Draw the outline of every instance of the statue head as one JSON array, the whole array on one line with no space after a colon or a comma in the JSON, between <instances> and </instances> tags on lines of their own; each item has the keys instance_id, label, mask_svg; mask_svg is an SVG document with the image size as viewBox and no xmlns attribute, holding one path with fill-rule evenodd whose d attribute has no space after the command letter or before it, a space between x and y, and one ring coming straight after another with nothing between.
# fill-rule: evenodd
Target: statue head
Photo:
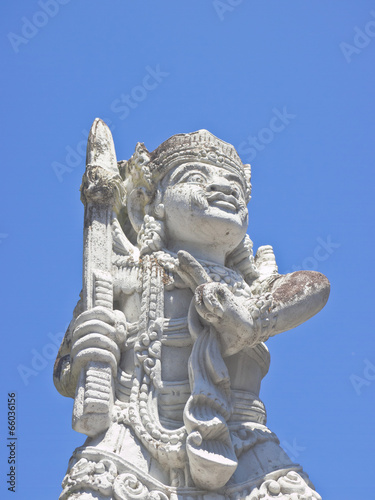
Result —
<instances>
[{"instance_id":1,"label":"statue head","mask_svg":"<svg viewBox=\"0 0 375 500\"><path fill-rule=\"evenodd\" d=\"M153 232L155 250L158 245L165 246L171 250L182 248L181 244L205 245L207 249L212 245L220 245L230 253L245 236L248 222L247 204L250 199L251 188L250 179L250 165L243 164L233 146L219 139L204 129L190 134L179 134L171 137L152 152L148 151L144 145L138 142L134 155L125 163L120 164L126 187L127 195L128 214L134 228L138 234L138 242Z\"/></svg>"}]
</instances>

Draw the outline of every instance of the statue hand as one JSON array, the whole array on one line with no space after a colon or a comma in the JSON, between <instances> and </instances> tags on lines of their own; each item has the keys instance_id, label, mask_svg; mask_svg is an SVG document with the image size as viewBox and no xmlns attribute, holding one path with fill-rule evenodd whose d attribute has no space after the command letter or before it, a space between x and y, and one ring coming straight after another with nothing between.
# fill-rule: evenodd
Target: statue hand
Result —
<instances>
[{"instance_id":1,"label":"statue hand","mask_svg":"<svg viewBox=\"0 0 375 500\"><path fill-rule=\"evenodd\" d=\"M239 351L246 345L250 345L254 343L255 333L255 326L251 315L249 311L234 295L225 284L211 282L197 286L195 291L194 300L195 308L201 319L201 322L213 326L219 335L222 353L223 356L229 356Z\"/></svg>"},{"instance_id":2,"label":"statue hand","mask_svg":"<svg viewBox=\"0 0 375 500\"><path fill-rule=\"evenodd\" d=\"M75 322L72 338L71 361L72 359L72 375L76 378L89 361L108 363L111 367L115 376L117 370L117 364L120 358L120 346L125 341L126 333L126 322L124 314L118 310L113 311L101 306L98 306L84 312L78 316Z\"/></svg>"},{"instance_id":3,"label":"statue hand","mask_svg":"<svg viewBox=\"0 0 375 500\"><path fill-rule=\"evenodd\" d=\"M245 346L254 344L255 334L255 329L250 311L233 294L226 285L212 281L204 269L195 258L185 251L178 252L179 265L177 272L194 293L194 308L200 319L200 323L207 324L213 326L218 333L220 338L221 350L223 356L228 356L237 352ZM193 317L190 317L190 327L193 332L197 323Z\"/></svg>"}]
</instances>

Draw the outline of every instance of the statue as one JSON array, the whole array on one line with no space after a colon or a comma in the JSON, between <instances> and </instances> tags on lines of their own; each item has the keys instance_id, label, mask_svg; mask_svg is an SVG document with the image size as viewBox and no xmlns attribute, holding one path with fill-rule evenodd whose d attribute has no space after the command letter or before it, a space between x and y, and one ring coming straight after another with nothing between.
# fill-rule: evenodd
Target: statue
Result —
<instances>
[{"instance_id":1,"label":"statue","mask_svg":"<svg viewBox=\"0 0 375 500\"><path fill-rule=\"evenodd\" d=\"M270 358L265 342L269 337L298 326L322 309L329 296L329 282L321 273L302 271L279 275L272 247L260 246L254 258L251 239L247 234L251 165L243 165L233 147L205 130L172 136L151 153L139 142L130 161L117 162L111 132L101 120L95 119L88 139L87 164L81 188L82 200L85 206L83 290L58 355L54 371L54 383L61 394L74 399L73 428L87 436L85 444L73 452L64 481L60 499L103 500L198 500L321 499L300 466L292 461L282 449L276 435L267 428L265 407L259 397L260 385L269 368Z\"/></svg>"}]
</instances>

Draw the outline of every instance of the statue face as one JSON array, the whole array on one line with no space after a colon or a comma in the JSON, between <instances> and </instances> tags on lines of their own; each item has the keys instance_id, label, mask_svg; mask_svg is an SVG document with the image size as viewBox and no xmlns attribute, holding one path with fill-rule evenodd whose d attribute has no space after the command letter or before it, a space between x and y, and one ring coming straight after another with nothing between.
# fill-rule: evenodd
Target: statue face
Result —
<instances>
[{"instance_id":1,"label":"statue face","mask_svg":"<svg viewBox=\"0 0 375 500\"><path fill-rule=\"evenodd\" d=\"M165 222L169 242L181 243L180 248L183 248L183 242L200 245L221 245L229 253L238 245L246 233L248 222L248 213L245 198L245 189L244 182L240 176L223 168L207 164L194 162L176 166L161 182L163 204L165 208Z\"/></svg>"}]
</instances>

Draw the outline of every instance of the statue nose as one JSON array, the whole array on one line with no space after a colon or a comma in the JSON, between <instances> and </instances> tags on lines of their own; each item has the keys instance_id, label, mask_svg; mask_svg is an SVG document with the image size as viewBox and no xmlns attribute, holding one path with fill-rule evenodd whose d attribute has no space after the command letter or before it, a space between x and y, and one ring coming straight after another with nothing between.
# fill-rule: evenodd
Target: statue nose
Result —
<instances>
[{"instance_id":1,"label":"statue nose","mask_svg":"<svg viewBox=\"0 0 375 500\"><path fill-rule=\"evenodd\" d=\"M239 197L239 193L237 189L228 182L229 183L223 182L214 182L216 183L212 183L207 186L207 191L210 192L220 192L226 195L231 195L237 198Z\"/></svg>"}]
</instances>

